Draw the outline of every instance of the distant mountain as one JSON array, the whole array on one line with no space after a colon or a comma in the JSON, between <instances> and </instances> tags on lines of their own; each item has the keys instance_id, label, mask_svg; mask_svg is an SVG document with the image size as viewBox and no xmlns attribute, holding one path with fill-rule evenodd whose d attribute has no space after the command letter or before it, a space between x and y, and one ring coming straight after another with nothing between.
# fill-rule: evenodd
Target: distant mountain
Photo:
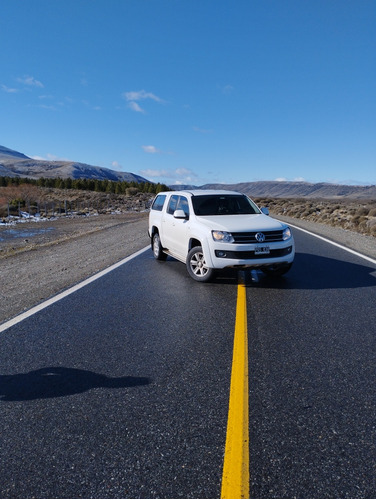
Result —
<instances>
[{"instance_id":1,"label":"distant mountain","mask_svg":"<svg viewBox=\"0 0 376 500\"><path fill-rule=\"evenodd\" d=\"M252 197L289 198L308 198L337 199L346 198L353 199L376 200L376 185L367 186L341 185L326 183L318 183L278 181L259 181L233 184L207 184L199 187L191 185L174 185L169 187L173 189L227 189L242 192ZM77 162L67 161L56 161L34 160L19 152L0 146L0 176L34 178L69 178L76 179L81 178L133 182L151 182L146 179L133 173L115 171L107 168L99 167Z\"/></svg>"},{"instance_id":2,"label":"distant mountain","mask_svg":"<svg viewBox=\"0 0 376 500\"><path fill-rule=\"evenodd\" d=\"M19 152L0 146L0 176L15 177L21 177L37 179L42 177L47 178L69 178L76 179L81 178L118 181L135 182L139 183L144 182L151 182L142 177L132 173L116 171L109 169L71 161L56 161L34 160Z\"/></svg>"},{"instance_id":3,"label":"distant mountain","mask_svg":"<svg viewBox=\"0 0 376 500\"><path fill-rule=\"evenodd\" d=\"M26 155L2 146L0 146L0 161L4 158L16 158L29 159Z\"/></svg>"},{"instance_id":4,"label":"distant mountain","mask_svg":"<svg viewBox=\"0 0 376 500\"><path fill-rule=\"evenodd\" d=\"M249 182L234 184L208 184L198 187L173 185L170 189L223 189L236 191L244 193L252 197L289 198L305 198L340 199L342 198L376 200L376 185L365 186L345 185L341 185L326 183L318 183L278 181L259 181L257 182Z\"/></svg>"}]
</instances>

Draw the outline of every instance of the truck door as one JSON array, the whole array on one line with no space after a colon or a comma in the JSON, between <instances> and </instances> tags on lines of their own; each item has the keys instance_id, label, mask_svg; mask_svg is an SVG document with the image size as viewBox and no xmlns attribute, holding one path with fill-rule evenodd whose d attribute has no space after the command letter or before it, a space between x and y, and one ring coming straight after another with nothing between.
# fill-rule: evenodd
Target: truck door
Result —
<instances>
[{"instance_id":1,"label":"truck door","mask_svg":"<svg viewBox=\"0 0 376 500\"><path fill-rule=\"evenodd\" d=\"M165 214L163 225L163 246L169 250L173 254L185 260L188 250L187 231L189 219L189 210L188 201L186 197L178 195L171 195ZM187 219L181 219L175 218L173 214L177 210L183 210L187 217Z\"/></svg>"}]
</instances>

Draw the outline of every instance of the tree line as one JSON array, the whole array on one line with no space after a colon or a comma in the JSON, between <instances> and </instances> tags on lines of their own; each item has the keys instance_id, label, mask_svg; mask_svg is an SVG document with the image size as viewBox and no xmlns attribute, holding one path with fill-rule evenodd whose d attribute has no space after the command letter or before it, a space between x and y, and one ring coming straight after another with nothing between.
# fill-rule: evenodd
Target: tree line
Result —
<instances>
[{"instance_id":1,"label":"tree line","mask_svg":"<svg viewBox=\"0 0 376 500\"><path fill-rule=\"evenodd\" d=\"M99 192L119 194L129 194L129 192L139 192L157 194L162 191L169 191L170 189L165 184L147 182L139 183L135 182L104 180L81 178L77 179L67 178L43 178L34 179L18 177L0 177L0 187L15 186L19 186L23 184L27 184L45 188L66 189L71 189L92 191Z\"/></svg>"}]
</instances>

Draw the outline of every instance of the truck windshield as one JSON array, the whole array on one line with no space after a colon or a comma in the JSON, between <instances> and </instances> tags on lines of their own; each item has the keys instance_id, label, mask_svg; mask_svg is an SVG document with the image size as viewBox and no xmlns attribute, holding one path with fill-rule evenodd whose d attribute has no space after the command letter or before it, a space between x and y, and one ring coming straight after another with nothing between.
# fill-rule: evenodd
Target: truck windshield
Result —
<instances>
[{"instance_id":1,"label":"truck windshield","mask_svg":"<svg viewBox=\"0 0 376 500\"><path fill-rule=\"evenodd\" d=\"M192 196L192 202L194 211L197 216L228 215L260 214L260 211L257 207L249 198L244 195L204 195L202 196Z\"/></svg>"}]
</instances>

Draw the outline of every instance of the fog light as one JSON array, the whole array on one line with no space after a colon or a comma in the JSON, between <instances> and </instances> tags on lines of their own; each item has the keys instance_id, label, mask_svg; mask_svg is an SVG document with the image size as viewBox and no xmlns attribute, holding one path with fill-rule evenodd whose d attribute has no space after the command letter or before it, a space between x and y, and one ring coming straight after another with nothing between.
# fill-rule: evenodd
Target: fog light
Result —
<instances>
[{"instance_id":1,"label":"fog light","mask_svg":"<svg viewBox=\"0 0 376 500\"><path fill-rule=\"evenodd\" d=\"M226 257L226 252L224 251L217 251L216 254L217 252L217 257Z\"/></svg>"}]
</instances>

